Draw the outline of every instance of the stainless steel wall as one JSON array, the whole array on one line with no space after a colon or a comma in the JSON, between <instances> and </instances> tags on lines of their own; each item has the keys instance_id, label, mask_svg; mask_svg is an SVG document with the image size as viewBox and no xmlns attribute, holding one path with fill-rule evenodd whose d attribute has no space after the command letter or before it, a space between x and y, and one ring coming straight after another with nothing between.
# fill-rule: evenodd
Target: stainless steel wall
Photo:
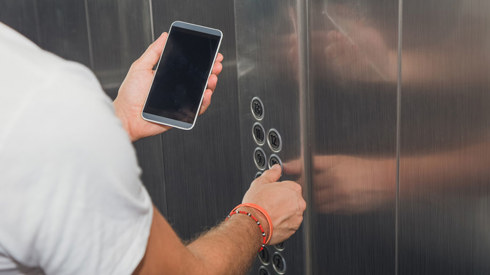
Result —
<instances>
[{"instance_id":1,"label":"stainless steel wall","mask_svg":"<svg viewBox=\"0 0 490 275\"><path fill-rule=\"evenodd\" d=\"M459 0L415 1L403 1L403 38L401 118L400 201L399 274L490 274L489 256L490 250L490 156L490 81L488 76L490 69L490 2L485 0Z\"/></svg>"},{"instance_id":2,"label":"stainless steel wall","mask_svg":"<svg viewBox=\"0 0 490 275\"><path fill-rule=\"evenodd\" d=\"M250 182L242 182L240 148L240 136L236 74L235 30L233 2L224 0L216 1L172 1L152 0L155 35L167 31L172 21L181 20L217 28L223 31L224 35L220 51L224 56L223 71L220 75L218 86L213 96L211 108L202 116L198 118L196 126L190 131L173 130L162 135L162 151L165 177L166 200L168 209L166 217L170 220L179 235L187 239L194 237L199 233L215 225L224 218L233 207L241 202L245 187ZM196 215L196 211L201 214Z\"/></svg>"},{"instance_id":3,"label":"stainless steel wall","mask_svg":"<svg viewBox=\"0 0 490 275\"><path fill-rule=\"evenodd\" d=\"M114 97L129 66L160 33L167 30L173 20L182 20L223 29L224 39L221 50L225 57L224 67L211 107L190 132L174 131L135 142L144 182L156 204L183 238L188 239L219 222L233 206L239 203L250 182L274 154L284 163L283 179L294 179L302 184L309 205L302 228L293 238L259 256L249 274L277 274L284 268L286 274L489 274L490 266L486 258L490 251L490 174L488 167L490 160L490 77L490 4L485 0L330 0L212 1L114 0L54 1L19 0L0 2L0 20L16 29L44 48L69 59L79 61L93 69L109 96ZM282 139L278 149L277 136Z\"/></svg>"},{"instance_id":4,"label":"stainless steel wall","mask_svg":"<svg viewBox=\"0 0 490 275\"><path fill-rule=\"evenodd\" d=\"M304 248L302 273L295 269L291 274L489 274L489 265L485 259L489 249L489 150L490 102L488 77L490 41L490 5L484 0L418 1L384 0L356 1L316 0L257 3L257 1L235 0L237 30L238 76L241 110L243 171L245 177L256 169L249 156L257 145L247 132L256 120L250 113L249 107L252 96L259 96L264 103L267 116L261 121L266 131L275 125L288 124L281 130L290 138L284 138L288 152L282 152L288 177L297 176L305 187L310 206L299 244ZM266 155L273 153L264 144ZM307 13L300 9L307 5ZM306 88L302 83L306 74Z\"/></svg>"},{"instance_id":5,"label":"stainless steel wall","mask_svg":"<svg viewBox=\"0 0 490 275\"><path fill-rule=\"evenodd\" d=\"M282 179L300 180L304 187L304 162L301 144L301 116L302 110L300 97L305 92L301 90L300 60L298 42L299 29L301 25L300 0L276 0L274 1L235 1L238 67L238 83L240 126L241 136L242 182L250 182L259 173L268 167L269 160L275 156L283 162L284 166L289 165L294 166L294 174L284 172ZM303 274L305 269L304 254L306 248L303 236L304 226L294 236L279 247L268 246L259 256L260 260L252 267L251 274L276 274L275 270L289 274ZM275 144L270 135L271 131L275 131Z\"/></svg>"},{"instance_id":6,"label":"stainless steel wall","mask_svg":"<svg viewBox=\"0 0 490 275\"><path fill-rule=\"evenodd\" d=\"M396 166L396 123L398 28L398 1L386 0L356 1L312 0L309 9L309 95L312 103L311 107L312 178L311 182L313 219L312 223L313 241L313 274L393 274L395 270Z\"/></svg>"}]
</instances>

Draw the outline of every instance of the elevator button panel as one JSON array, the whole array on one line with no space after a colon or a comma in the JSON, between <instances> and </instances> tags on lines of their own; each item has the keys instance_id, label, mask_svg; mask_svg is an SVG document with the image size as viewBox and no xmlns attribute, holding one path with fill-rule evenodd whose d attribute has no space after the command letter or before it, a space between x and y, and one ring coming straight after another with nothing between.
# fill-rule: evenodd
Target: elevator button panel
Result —
<instances>
[{"instance_id":1,"label":"elevator button panel","mask_svg":"<svg viewBox=\"0 0 490 275\"><path fill-rule=\"evenodd\" d=\"M263 127L260 123L256 122L253 126L252 130L252 134L255 141L258 145L264 145L265 141L265 131Z\"/></svg>"},{"instance_id":2,"label":"elevator button panel","mask_svg":"<svg viewBox=\"0 0 490 275\"><path fill-rule=\"evenodd\" d=\"M257 120L262 120L264 116L264 106L262 102L259 97L254 97L251 102L251 109L254 116Z\"/></svg>"},{"instance_id":3,"label":"elevator button panel","mask_svg":"<svg viewBox=\"0 0 490 275\"><path fill-rule=\"evenodd\" d=\"M280 253L276 252L273 254L272 261L273 267L276 272L280 274L285 274L286 270L286 263L284 258Z\"/></svg>"},{"instance_id":4,"label":"elevator button panel","mask_svg":"<svg viewBox=\"0 0 490 275\"><path fill-rule=\"evenodd\" d=\"M283 164L280 158L275 154L273 154L269 157L268 164L269 169L276 164L278 164L282 167L280 168L283 169Z\"/></svg>"},{"instance_id":5,"label":"elevator button panel","mask_svg":"<svg viewBox=\"0 0 490 275\"><path fill-rule=\"evenodd\" d=\"M260 148L256 148L254 152L254 161L256 165L259 170L265 170L267 162L266 154L265 154L264 150Z\"/></svg>"},{"instance_id":6,"label":"elevator button panel","mask_svg":"<svg viewBox=\"0 0 490 275\"><path fill-rule=\"evenodd\" d=\"M279 133L276 129L272 128L273 129L270 129L267 136L267 140L268 144L272 151L277 153L277 152L281 151L282 147L282 141L281 137Z\"/></svg>"},{"instance_id":7,"label":"elevator button panel","mask_svg":"<svg viewBox=\"0 0 490 275\"><path fill-rule=\"evenodd\" d=\"M261 99L255 96L250 103L251 112L256 121L254 123L251 128L252 130L252 136L257 146L254 151L253 158L255 164L259 171L254 176L255 179L261 176L263 172L266 168L271 168L273 165L278 164L283 168L283 164L279 154L283 147L282 138L277 129L271 127L267 132L263 126L269 127L263 122L264 114L264 105ZM279 274L285 274L286 270L286 262L282 254L285 249L285 245L284 242L271 246L266 246L257 256L261 265L258 270L258 275ZM267 159L267 154L271 155ZM266 141L268 145L265 145Z\"/></svg>"}]
</instances>

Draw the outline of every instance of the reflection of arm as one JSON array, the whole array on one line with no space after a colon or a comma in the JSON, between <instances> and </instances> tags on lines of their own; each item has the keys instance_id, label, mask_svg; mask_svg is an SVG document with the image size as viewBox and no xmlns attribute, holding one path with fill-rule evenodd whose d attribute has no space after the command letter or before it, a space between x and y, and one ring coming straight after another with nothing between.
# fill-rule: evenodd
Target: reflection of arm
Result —
<instances>
[{"instance_id":1,"label":"reflection of arm","mask_svg":"<svg viewBox=\"0 0 490 275\"><path fill-rule=\"evenodd\" d=\"M490 142L483 142L458 150L425 156L401 157L400 168L401 192L402 196L407 195L412 195L416 192L426 192L442 190L451 191L464 191L472 193L478 190L478 186L487 185L490 181ZM473 188L468 188L471 184Z\"/></svg>"}]
</instances>

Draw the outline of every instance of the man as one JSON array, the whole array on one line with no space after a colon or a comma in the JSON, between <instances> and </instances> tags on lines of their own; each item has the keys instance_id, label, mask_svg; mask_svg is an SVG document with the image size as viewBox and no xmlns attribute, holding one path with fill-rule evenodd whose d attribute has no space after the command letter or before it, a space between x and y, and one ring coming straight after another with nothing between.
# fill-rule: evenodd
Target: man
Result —
<instances>
[{"instance_id":1,"label":"man","mask_svg":"<svg viewBox=\"0 0 490 275\"><path fill-rule=\"evenodd\" d=\"M148 195L139 178L140 171L131 142L144 137L162 133L170 128L142 120L140 114L153 77L152 67L157 63L168 35L161 35L131 67L115 101L111 103L90 71L78 64L64 60L44 51L8 27L0 23L0 166L3 170L0 174L0 274L244 274L263 242L263 234L274 244L284 241L298 229L306 205L301 195L301 188L297 183L289 181L277 182L281 174L280 166L275 166L253 182L243 199L243 203L251 203L260 207L241 206L236 214L188 245L184 245L161 214L154 208ZM223 55L218 55L203 101L202 113L208 108L222 65ZM272 233L267 217L267 212L273 227ZM197 214L207 209L196 209Z\"/></svg>"}]
</instances>

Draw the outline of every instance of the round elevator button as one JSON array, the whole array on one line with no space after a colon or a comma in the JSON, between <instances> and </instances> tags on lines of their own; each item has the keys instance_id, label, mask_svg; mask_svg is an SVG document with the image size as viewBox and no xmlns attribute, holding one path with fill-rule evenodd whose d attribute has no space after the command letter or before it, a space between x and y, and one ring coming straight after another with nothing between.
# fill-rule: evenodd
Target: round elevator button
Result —
<instances>
[{"instance_id":1,"label":"round elevator button","mask_svg":"<svg viewBox=\"0 0 490 275\"><path fill-rule=\"evenodd\" d=\"M281 243L275 245L274 247L279 251L283 251L285 247L285 242L281 242Z\"/></svg>"},{"instance_id":2,"label":"round elevator button","mask_svg":"<svg viewBox=\"0 0 490 275\"><path fill-rule=\"evenodd\" d=\"M261 275L267 275L271 274L269 272L265 267L261 266L259 269L259 270L258 274Z\"/></svg>"},{"instance_id":3,"label":"round elevator button","mask_svg":"<svg viewBox=\"0 0 490 275\"><path fill-rule=\"evenodd\" d=\"M276 272L280 274L285 274L286 268L286 264L285 260L282 256L282 255L277 252L273 254L272 261L273 267Z\"/></svg>"},{"instance_id":4,"label":"round elevator button","mask_svg":"<svg viewBox=\"0 0 490 275\"><path fill-rule=\"evenodd\" d=\"M264 106L262 102L259 97L254 97L251 102L251 110L254 116L257 120L262 120L264 116Z\"/></svg>"},{"instance_id":5,"label":"round elevator button","mask_svg":"<svg viewBox=\"0 0 490 275\"><path fill-rule=\"evenodd\" d=\"M262 264L267 265L270 263L270 253L268 247L264 247L258 254L259 259Z\"/></svg>"},{"instance_id":6,"label":"round elevator button","mask_svg":"<svg viewBox=\"0 0 490 275\"><path fill-rule=\"evenodd\" d=\"M255 141L258 145L263 145L265 142L265 131L263 127L260 123L256 122L253 126L252 131L253 137Z\"/></svg>"},{"instance_id":7,"label":"round elevator button","mask_svg":"<svg viewBox=\"0 0 490 275\"><path fill-rule=\"evenodd\" d=\"M259 148L256 148L254 152L254 161L256 165L259 170L265 170L267 164L266 155L263 149Z\"/></svg>"},{"instance_id":8,"label":"round elevator button","mask_svg":"<svg viewBox=\"0 0 490 275\"><path fill-rule=\"evenodd\" d=\"M267 136L267 140L268 144L272 151L277 152L281 151L282 147L282 141L281 137L279 133L276 129L273 128L269 130Z\"/></svg>"},{"instance_id":9,"label":"round elevator button","mask_svg":"<svg viewBox=\"0 0 490 275\"><path fill-rule=\"evenodd\" d=\"M256 178L260 177L263 173L264 172L259 172L261 171L257 172L254 178L256 179Z\"/></svg>"},{"instance_id":10,"label":"round elevator button","mask_svg":"<svg viewBox=\"0 0 490 275\"><path fill-rule=\"evenodd\" d=\"M283 169L283 165L281 159L275 154L273 154L269 157L268 164L269 169L276 164L279 164Z\"/></svg>"}]
</instances>

